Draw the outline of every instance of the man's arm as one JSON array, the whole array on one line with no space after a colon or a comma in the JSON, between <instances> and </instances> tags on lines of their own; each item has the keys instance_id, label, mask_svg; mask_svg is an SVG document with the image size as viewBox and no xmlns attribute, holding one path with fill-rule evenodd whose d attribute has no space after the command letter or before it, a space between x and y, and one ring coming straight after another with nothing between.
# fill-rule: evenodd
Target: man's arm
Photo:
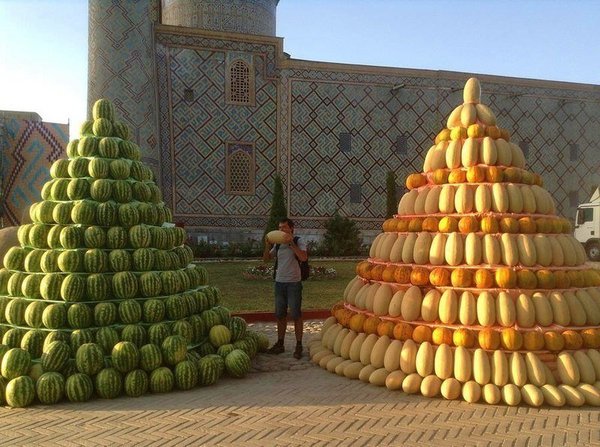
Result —
<instances>
[{"instance_id":1,"label":"man's arm","mask_svg":"<svg viewBox=\"0 0 600 447\"><path fill-rule=\"evenodd\" d=\"M272 248L272 244L267 240L265 238L265 245L263 255L263 260L264 262L268 262L273 256L271 252Z\"/></svg>"},{"instance_id":2,"label":"man's arm","mask_svg":"<svg viewBox=\"0 0 600 447\"><path fill-rule=\"evenodd\" d=\"M290 244L290 249L291 247L294 252L295 256L297 257L299 261L306 261L308 258L307 251L302 249L292 240Z\"/></svg>"}]
</instances>

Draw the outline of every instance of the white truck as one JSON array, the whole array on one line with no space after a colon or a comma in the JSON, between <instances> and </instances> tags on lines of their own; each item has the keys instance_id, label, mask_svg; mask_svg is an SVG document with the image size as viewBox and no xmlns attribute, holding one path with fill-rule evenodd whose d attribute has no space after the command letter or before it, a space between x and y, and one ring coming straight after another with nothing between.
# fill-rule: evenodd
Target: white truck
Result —
<instances>
[{"instance_id":1,"label":"white truck","mask_svg":"<svg viewBox=\"0 0 600 447\"><path fill-rule=\"evenodd\" d=\"M583 244L590 261L600 261L600 188L597 188L593 194L589 202L578 205L575 221L574 237Z\"/></svg>"}]
</instances>

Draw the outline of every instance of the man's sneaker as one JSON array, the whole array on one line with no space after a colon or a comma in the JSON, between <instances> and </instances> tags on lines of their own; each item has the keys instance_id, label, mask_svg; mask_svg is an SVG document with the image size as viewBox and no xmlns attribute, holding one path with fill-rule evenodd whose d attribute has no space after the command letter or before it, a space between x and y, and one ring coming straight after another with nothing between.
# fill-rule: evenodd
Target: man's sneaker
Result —
<instances>
[{"instance_id":1,"label":"man's sneaker","mask_svg":"<svg viewBox=\"0 0 600 447\"><path fill-rule=\"evenodd\" d=\"M268 354L273 354L275 355L283 353L285 350L283 343L277 342L271 347L267 351Z\"/></svg>"},{"instance_id":2,"label":"man's sneaker","mask_svg":"<svg viewBox=\"0 0 600 447\"><path fill-rule=\"evenodd\" d=\"M297 345L294 352L293 356L297 359L299 359L302 357L303 349L302 345Z\"/></svg>"}]
</instances>

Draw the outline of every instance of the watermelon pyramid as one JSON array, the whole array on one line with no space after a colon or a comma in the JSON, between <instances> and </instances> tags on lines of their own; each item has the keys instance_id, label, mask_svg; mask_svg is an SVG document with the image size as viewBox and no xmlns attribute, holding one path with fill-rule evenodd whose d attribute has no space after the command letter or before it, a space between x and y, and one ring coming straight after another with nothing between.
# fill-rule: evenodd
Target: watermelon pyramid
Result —
<instances>
[{"instance_id":1,"label":"watermelon pyramid","mask_svg":"<svg viewBox=\"0 0 600 447\"><path fill-rule=\"evenodd\" d=\"M4 259L4 267L0 272L0 374L0 400L14 407L27 406L36 400L46 405L66 399L79 403L93 397L114 398L120 395L139 396L149 391L158 393L213 384L226 372L235 377L242 377L248 372L252 358L265 343L264 336L248 331L244 319L231 316L229 310L219 304L219 291L209 285L206 269L192 263L193 252L186 242L186 232L172 223L172 212L161 199L161 191L154 181L151 169L142 162L140 147L130 140L127 126L116 120L113 106L108 100L98 100L93 107L93 120L82 124L81 137L68 143L67 158L57 160L51 167L51 179L43 187L40 201L31 206L32 223L19 227L18 234L19 246L10 248Z\"/></svg>"},{"instance_id":2,"label":"watermelon pyramid","mask_svg":"<svg viewBox=\"0 0 600 447\"><path fill-rule=\"evenodd\" d=\"M341 302L335 305L318 338L310 343L311 360L331 372L395 390L474 402L562 406L600 405L600 272L587 263L584 248L572 237L569 221L556 215L555 205L540 176L527 170L524 154L506 129L498 127L492 110L480 102L480 82L473 77L466 82L463 95L464 103L455 108L427 153L422 172L409 175L405 181L409 190L400 200L397 214L383 223L383 231L372 243L369 258L356 266L357 276L348 283Z\"/></svg>"}]
</instances>

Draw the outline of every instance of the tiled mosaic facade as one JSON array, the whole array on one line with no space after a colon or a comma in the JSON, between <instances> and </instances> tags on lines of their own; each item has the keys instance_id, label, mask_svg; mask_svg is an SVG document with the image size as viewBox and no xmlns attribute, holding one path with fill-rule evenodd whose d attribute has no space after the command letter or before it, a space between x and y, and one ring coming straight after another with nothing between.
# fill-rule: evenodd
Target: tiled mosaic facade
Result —
<instances>
[{"instance_id":1,"label":"tiled mosaic facade","mask_svg":"<svg viewBox=\"0 0 600 447\"><path fill-rule=\"evenodd\" d=\"M125 1L89 0L88 106L90 112L93 104L98 98L109 98L117 109L119 114L132 130L132 137L142 147L144 159L157 173L159 168L159 148L156 127L157 119L156 112L155 79L153 37L153 25L159 18L159 0L129 0Z\"/></svg>"},{"instance_id":2,"label":"tiled mosaic facade","mask_svg":"<svg viewBox=\"0 0 600 447\"><path fill-rule=\"evenodd\" d=\"M357 220L362 230L375 230L380 226L385 210L385 176L390 169L396 172L400 183L408 173L421 170L424 156L436 133L444 126L444 118L461 100L462 85L471 74L322 63L289 59L283 52L281 38L224 32L215 24L216 32L171 25L167 23L186 24L167 17L170 6L192 7L184 1L163 2L163 24L154 26L152 61L156 75L154 80L143 70L139 86L155 84L135 113L146 112L142 130L146 139L141 141L155 156L166 201L172 206L176 220L203 233L225 229L262 230L268 217L274 173L280 173L284 181L289 215L300 222L300 227L317 231L335 211ZM575 204L586 199L593 186L600 183L600 93L596 86L479 75L483 88L483 99L498 115L499 125L512 130L512 140L523 146L533 170L542 175L562 214L572 218ZM227 194L227 144L233 142L251 143L255 163L254 194ZM238 106L228 101L228 69L238 60L252 68L255 102ZM141 1L136 6L133 29L143 28ZM124 102L136 97L127 82L119 87ZM105 17L120 17L127 12L114 7L102 12ZM234 0L226 2L202 1L197 5L238 4ZM119 75L125 78L136 69L131 64ZM107 21L101 23L101 29L122 28ZM256 0L243 3L253 6L276 2ZM156 128L152 128L151 110L157 111ZM245 19L258 21L261 13L256 11ZM155 95L159 105L154 109L148 104ZM342 136L349 149L339 145Z\"/></svg>"},{"instance_id":3,"label":"tiled mosaic facade","mask_svg":"<svg viewBox=\"0 0 600 447\"><path fill-rule=\"evenodd\" d=\"M42 187L50 178L49 169L53 161L64 156L69 136L69 128L67 124L46 123L39 121L25 120L13 117L7 116L0 120L0 148L2 152L2 167L1 171L3 206L2 220L3 226L19 225L24 210L28 208L31 204L40 200L40 192Z\"/></svg>"}]
</instances>

